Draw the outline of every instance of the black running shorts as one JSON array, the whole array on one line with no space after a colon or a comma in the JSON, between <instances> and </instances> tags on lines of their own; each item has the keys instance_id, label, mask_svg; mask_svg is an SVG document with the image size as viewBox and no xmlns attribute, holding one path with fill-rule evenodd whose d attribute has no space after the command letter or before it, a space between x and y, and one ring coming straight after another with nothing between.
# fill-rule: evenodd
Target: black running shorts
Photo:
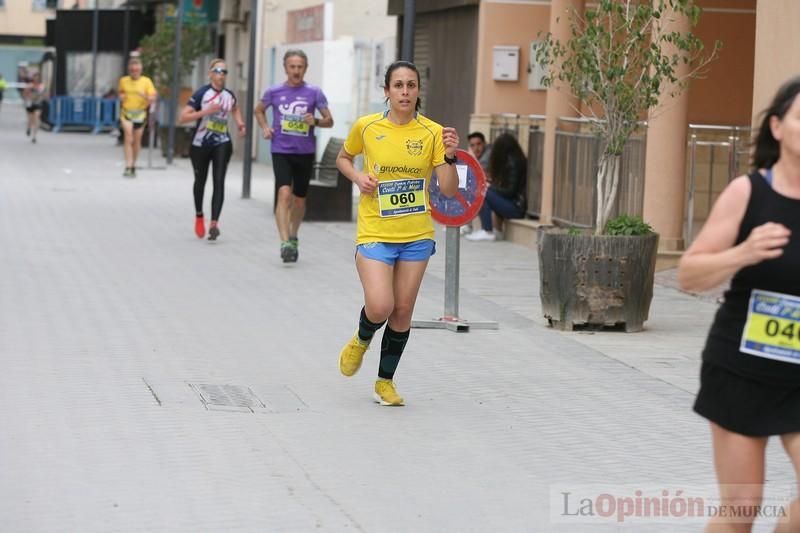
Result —
<instances>
[{"instance_id":1,"label":"black running shorts","mask_svg":"<svg viewBox=\"0 0 800 533\"><path fill-rule=\"evenodd\" d=\"M305 198L307 194L310 180L312 175L315 156L314 154L295 154L273 153L272 158L275 177L275 183L276 201L278 189L283 186L291 186L294 195L301 198Z\"/></svg>"}]
</instances>

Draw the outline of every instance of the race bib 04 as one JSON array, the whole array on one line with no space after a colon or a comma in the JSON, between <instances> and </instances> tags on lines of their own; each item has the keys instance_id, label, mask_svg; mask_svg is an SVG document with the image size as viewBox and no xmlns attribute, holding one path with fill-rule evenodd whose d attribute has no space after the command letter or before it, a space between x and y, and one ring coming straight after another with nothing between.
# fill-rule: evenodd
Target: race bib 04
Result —
<instances>
[{"instance_id":1,"label":"race bib 04","mask_svg":"<svg viewBox=\"0 0 800 533\"><path fill-rule=\"evenodd\" d=\"M740 345L740 351L753 355L792 363L800 364L800 297L785 294L753 289L748 305L748 313Z\"/></svg>"},{"instance_id":2,"label":"race bib 04","mask_svg":"<svg viewBox=\"0 0 800 533\"><path fill-rule=\"evenodd\" d=\"M281 130L283 134L298 136L308 136L309 134L310 126L303 120L302 115L295 115L287 114L282 116L281 123Z\"/></svg>"},{"instance_id":3,"label":"race bib 04","mask_svg":"<svg viewBox=\"0 0 800 533\"><path fill-rule=\"evenodd\" d=\"M421 178L410 178L379 182L378 187L378 194L380 217L390 217L425 212L427 209L426 197L424 188L425 184L425 180Z\"/></svg>"}]
</instances>

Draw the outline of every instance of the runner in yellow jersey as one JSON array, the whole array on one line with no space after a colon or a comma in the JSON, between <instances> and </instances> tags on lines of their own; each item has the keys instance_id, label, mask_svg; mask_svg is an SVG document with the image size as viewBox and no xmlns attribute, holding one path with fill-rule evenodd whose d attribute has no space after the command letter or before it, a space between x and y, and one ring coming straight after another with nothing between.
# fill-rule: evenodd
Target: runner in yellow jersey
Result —
<instances>
[{"instance_id":1,"label":"runner in yellow jersey","mask_svg":"<svg viewBox=\"0 0 800 533\"><path fill-rule=\"evenodd\" d=\"M142 75L142 64L139 58L130 58L128 65L129 75L120 78L118 90L121 105L120 122L123 130L124 140L124 150L126 166L123 176L128 177L135 177L136 162L141 146L141 141L147 119L149 107L155 101L157 93L152 81L146 76Z\"/></svg>"},{"instance_id":2,"label":"runner in yellow jersey","mask_svg":"<svg viewBox=\"0 0 800 533\"><path fill-rule=\"evenodd\" d=\"M400 60L389 66L386 73L384 90L389 109L385 112L361 117L355 123L337 159L337 168L358 186L361 193L358 208L356 251L356 267L364 290L365 302L360 315L358 331L340 352L339 363L341 373L350 377L358 371L375 332L387 323L382 339L378 377L374 389L376 401L383 405L399 406L405 403L395 389L393 378L408 339L414 305L429 258L435 253L434 232L427 186L434 168L441 193L451 196L457 192L458 177L454 166L459 139L455 128L444 127L417 113L419 108L420 76L415 64ZM364 171L356 170L353 160L358 153L364 155Z\"/></svg>"}]
</instances>

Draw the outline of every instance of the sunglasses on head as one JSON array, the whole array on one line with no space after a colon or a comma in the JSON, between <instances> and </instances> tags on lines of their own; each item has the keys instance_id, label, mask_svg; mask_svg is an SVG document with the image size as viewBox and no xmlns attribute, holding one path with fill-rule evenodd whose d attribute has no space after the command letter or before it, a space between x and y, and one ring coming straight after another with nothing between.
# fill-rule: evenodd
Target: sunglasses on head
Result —
<instances>
[{"instance_id":1,"label":"sunglasses on head","mask_svg":"<svg viewBox=\"0 0 800 533\"><path fill-rule=\"evenodd\" d=\"M223 68L217 67L214 68L210 71L217 74L221 74L226 75L228 74L228 70Z\"/></svg>"}]
</instances>

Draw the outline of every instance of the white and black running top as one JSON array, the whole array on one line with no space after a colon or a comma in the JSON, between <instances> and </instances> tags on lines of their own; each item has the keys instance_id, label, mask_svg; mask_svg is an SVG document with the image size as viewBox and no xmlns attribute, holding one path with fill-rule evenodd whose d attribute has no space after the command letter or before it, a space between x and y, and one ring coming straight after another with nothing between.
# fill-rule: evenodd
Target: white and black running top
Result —
<instances>
[{"instance_id":1,"label":"white and black running top","mask_svg":"<svg viewBox=\"0 0 800 533\"><path fill-rule=\"evenodd\" d=\"M198 89L188 101L188 105L197 111L208 108L212 104L217 103L222 106L219 112L198 119L195 130L192 143L195 146L204 146L209 147L231 142L231 138L228 129L228 121L231 111L236 104L237 100L234 94L226 88L218 92L212 85L208 84Z\"/></svg>"}]
</instances>

